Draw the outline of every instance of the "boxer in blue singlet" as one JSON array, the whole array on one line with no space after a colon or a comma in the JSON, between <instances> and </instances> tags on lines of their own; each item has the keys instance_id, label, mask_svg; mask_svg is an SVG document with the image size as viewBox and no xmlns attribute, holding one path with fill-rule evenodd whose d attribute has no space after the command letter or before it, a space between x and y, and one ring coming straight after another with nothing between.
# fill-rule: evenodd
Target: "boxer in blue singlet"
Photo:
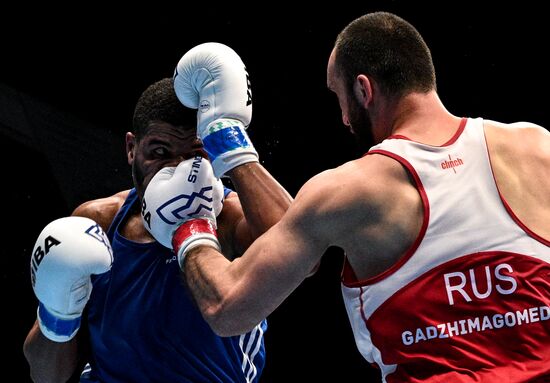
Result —
<instances>
[{"instance_id":1,"label":"boxer in blue singlet","mask_svg":"<svg viewBox=\"0 0 550 383\"><path fill-rule=\"evenodd\" d=\"M199 155L207 157L196 131L196 111L182 106L174 92L172 79L164 79L152 85L142 95L135 108L133 133L126 133L126 150L135 187L109 197L87 202L76 208L71 217L55 221L43 231L44 245L39 237L31 263L34 290L40 302L37 321L30 331L25 342L24 351L31 368L31 376L36 381L48 380L65 381L83 371L80 382L257 382L265 363L263 335L268 325L264 319L251 331L238 336L220 337L212 331L195 305L182 279L176 256L173 251L157 242L146 229L140 215L144 190L151 179L160 169L176 165L183 160ZM218 217L218 237L224 254L231 259L242 253L254 239L279 220L291 201L290 196L257 161L239 167L239 171L229 174L238 193L225 188L223 208ZM67 219L89 218L98 224L93 231L100 234L103 228L108 240L95 241L88 250L82 241L89 240L74 222ZM83 300L73 301L75 281L92 281ZM263 182L244 182L251 175ZM54 296L52 292L67 291Z\"/></svg>"}]
</instances>

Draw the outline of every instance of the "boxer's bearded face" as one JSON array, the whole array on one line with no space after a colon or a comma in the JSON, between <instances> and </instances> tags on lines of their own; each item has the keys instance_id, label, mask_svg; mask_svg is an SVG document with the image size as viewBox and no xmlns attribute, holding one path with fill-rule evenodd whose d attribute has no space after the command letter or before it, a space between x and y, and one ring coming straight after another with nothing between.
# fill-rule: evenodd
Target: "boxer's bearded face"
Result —
<instances>
[{"instance_id":1,"label":"boxer's bearded face","mask_svg":"<svg viewBox=\"0 0 550 383\"><path fill-rule=\"evenodd\" d=\"M372 146L373 142L372 125L372 120L369 111L361 105L354 95L352 87L346 86L346 82L336 67L336 53L334 49L329 59L327 70L327 87L336 94L341 109L343 122L350 130L356 139L359 146L360 150L365 151Z\"/></svg>"}]
</instances>

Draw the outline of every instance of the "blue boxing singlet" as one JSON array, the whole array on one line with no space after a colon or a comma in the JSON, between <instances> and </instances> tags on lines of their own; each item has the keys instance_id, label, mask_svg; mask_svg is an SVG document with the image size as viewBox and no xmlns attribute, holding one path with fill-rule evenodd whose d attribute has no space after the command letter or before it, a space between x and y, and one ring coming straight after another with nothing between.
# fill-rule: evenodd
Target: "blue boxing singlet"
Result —
<instances>
[{"instance_id":1,"label":"blue boxing singlet","mask_svg":"<svg viewBox=\"0 0 550 383\"><path fill-rule=\"evenodd\" d=\"M132 189L122 207L117 214L107 233L112 245L114 261L110 272L97 276L92 276L93 288L90 300L87 305L88 314L87 318L91 345L91 358L81 377L81 382L123 383L136 382L188 383L207 382L257 382L265 363L265 352L263 334L268 327L265 320L248 333L232 337L219 337L210 328L201 315L181 278L179 266L174 253L157 242L139 243L128 240L119 233L119 227L125 220L132 206L139 202L136 191ZM226 196L231 190L225 189Z\"/></svg>"}]
</instances>

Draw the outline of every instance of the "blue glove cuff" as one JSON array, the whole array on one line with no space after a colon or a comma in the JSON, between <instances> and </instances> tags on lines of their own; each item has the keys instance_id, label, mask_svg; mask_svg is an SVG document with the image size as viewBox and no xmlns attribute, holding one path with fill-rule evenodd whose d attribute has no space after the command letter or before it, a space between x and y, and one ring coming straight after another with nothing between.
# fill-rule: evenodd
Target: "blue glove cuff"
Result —
<instances>
[{"instance_id":1,"label":"blue glove cuff","mask_svg":"<svg viewBox=\"0 0 550 383\"><path fill-rule=\"evenodd\" d=\"M81 321L81 316L73 319L64 319L57 317L48 311L45 306L41 303L39 303L38 312L38 316L41 327L45 327L50 334L45 334L49 339L56 340L66 338L70 339L76 332L79 329ZM51 334L57 339L53 339L49 336L47 336Z\"/></svg>"},{"instance_id":2,"label":"blue glove cuff","mask_svg":"<svg viewBox=\"0 0 550 383\"><path fill-rule=\"evenodd\" d=\"M252 148L252 145L241 122L236 120L225 119L216 121L207 128L208 134L203 139L203 144L211 162L215 160L222 154L241 148Z\"/></svg>"}]
</instances>

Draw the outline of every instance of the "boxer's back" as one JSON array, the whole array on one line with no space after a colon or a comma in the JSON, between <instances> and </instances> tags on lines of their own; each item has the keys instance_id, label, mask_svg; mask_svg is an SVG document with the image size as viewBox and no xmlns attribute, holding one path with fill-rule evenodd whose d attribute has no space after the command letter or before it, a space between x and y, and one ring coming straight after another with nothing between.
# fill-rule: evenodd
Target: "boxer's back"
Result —
<instances>
[{"instance_id":1,"label":"boxer's back","mask_svg":"<svg viewBox=\"0 0 550 383\"><path fill-rule=\"evenodd\" d=\"M548 343L550 244L545 226L549 216L547 197L549 186L543 171L537 171L537 165L547 166L548 134L537 127L515 128L478 119L464 121L451 140L441 145L426 144L404 136L394 136L371 149L365 161L381 156L393 160L410 174L410 181L387 168L382 174L398 181L388 181L378 178L380 199L373 193L369 197L375 201L396 198L394 205L403 205L406 187L415 183L418 197L410 199L415 207L420 199L423 210L421 228L410 228L402 233L417 232L415 240L408 239L409 247L399 255L391 242L405 242L395 229L381 230L395 208L386 202L387 211L379 209L379 216L369 213L368 229L355 232L362 238L345 247L348 258L344 272L343 287L344 298L359 349L368 361L378 363L387 381L439 381L444 380L466 382L507 376L510 382L537 381L548 373ZM381 237L388 244L386 254L382 246L377 253L360 245L371 242L373 237ZM377 262L382 263L392 258L393 264L377 274L361 269ZM418 213L401 207L395 222L402 223ZM364 162L362 168L371 166Z\"/></svg>"},{"instance_id":2,"label":"boxer's back","mask_svg":"<svg viewBox=\"0 0 550 383\"><path fill-rule=\"evenodd\" d=\"M499 191L511 210L524 225L535 234L546 239L550 239L550 226L549 222L550 210L550 133L541 127L528 123L504 124L492 121L485 120L484 129L491 161L491 165Z\"/></svg>"}]
</instances>

